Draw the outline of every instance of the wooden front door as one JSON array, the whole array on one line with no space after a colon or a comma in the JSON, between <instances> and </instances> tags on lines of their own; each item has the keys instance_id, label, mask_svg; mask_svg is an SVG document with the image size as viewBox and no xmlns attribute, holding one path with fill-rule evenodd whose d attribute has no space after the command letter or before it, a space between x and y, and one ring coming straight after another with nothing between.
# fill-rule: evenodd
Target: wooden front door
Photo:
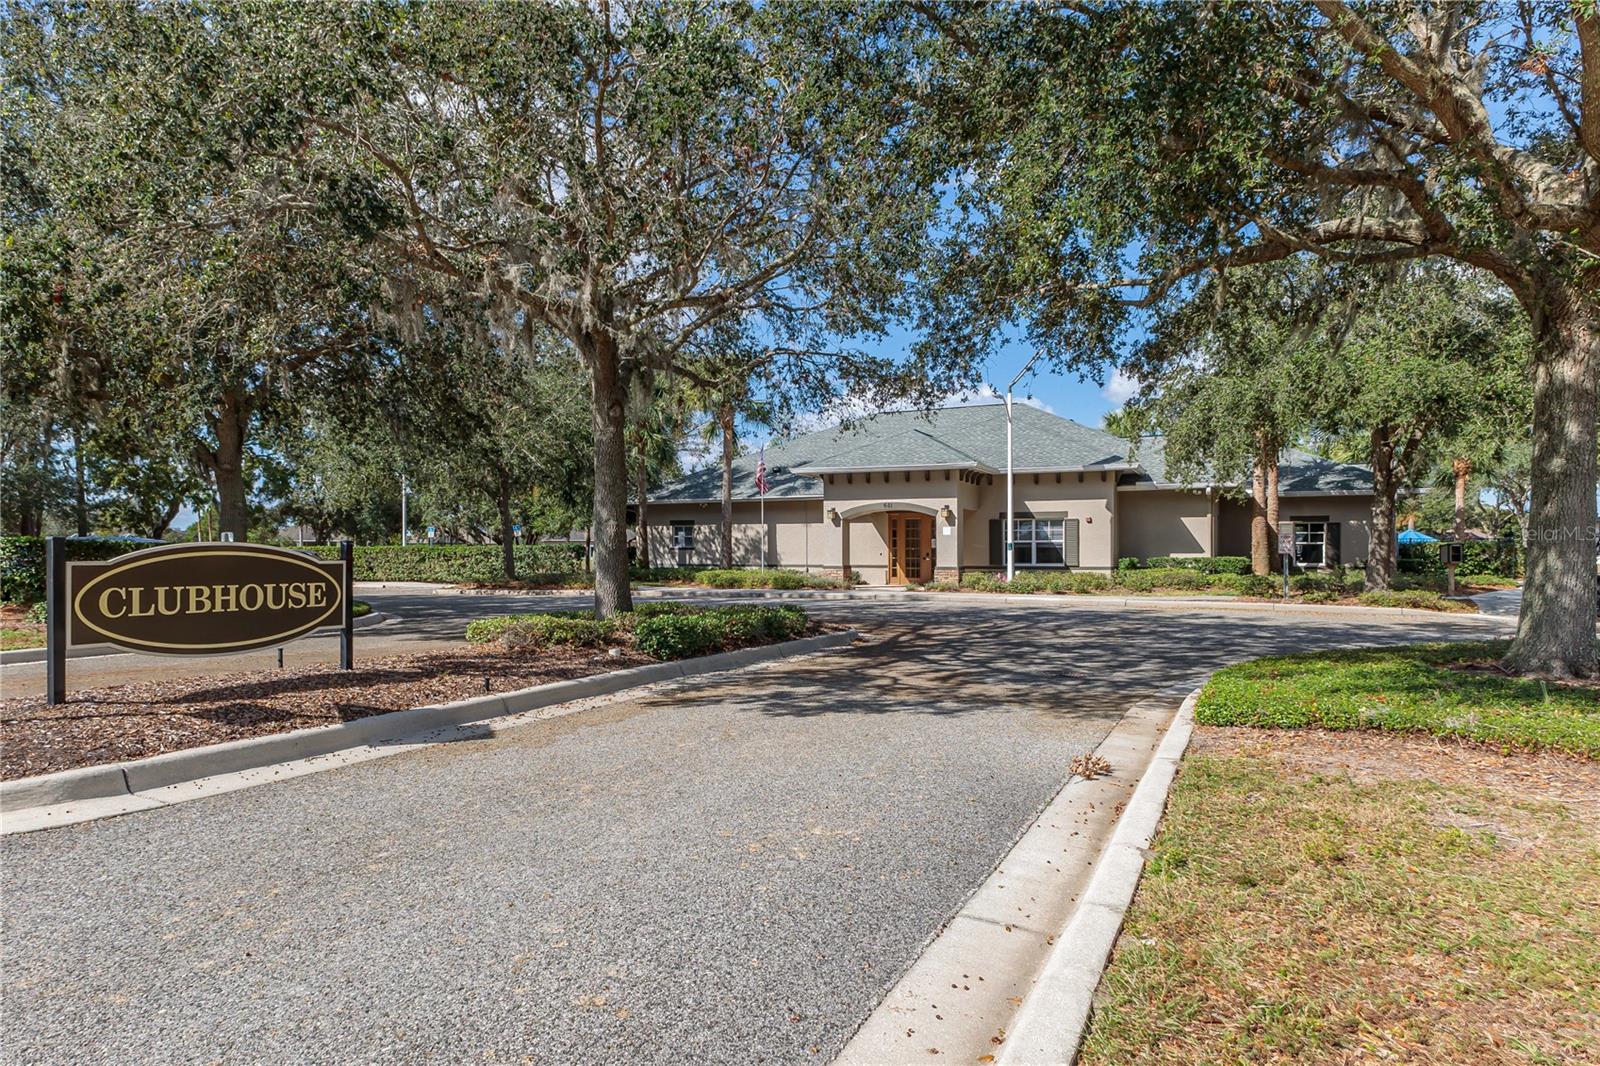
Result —
<instances>
[{"instance_id":1,"label":"wooden front door","mask_svg":"<svg viewBox=\"0 0 1600 1066\"><path fill-rule=\"evenodd\" d=\"M932 568L932 554L934 547L931 538L931 522L927 516L914 513L892 512L888 515L888 583L895 585L919 584L929 580Z\"/></svg>"}]
</instances>

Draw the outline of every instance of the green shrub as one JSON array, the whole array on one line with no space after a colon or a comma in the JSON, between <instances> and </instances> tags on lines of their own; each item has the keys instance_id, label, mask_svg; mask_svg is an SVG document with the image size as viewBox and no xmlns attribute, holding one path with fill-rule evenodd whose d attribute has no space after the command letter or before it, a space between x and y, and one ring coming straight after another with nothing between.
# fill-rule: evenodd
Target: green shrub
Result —
<instances>
[{"instance_id":1,"label":"green shrub","mask_svg":"<svg viewBox=\"0 0 1600 1066\"><path fill-rule=\"evenodd\" d=\"M1367 606L1392 607L1447 611L1468 609L1463 605L1445 598L1436 592L1421 590L1366 591L1358 597L1360 603Z\"/></svg>"},{"instance_id":2,"label":"green shrub","mask_svg":"<svg viewBox=\"0 0 1600 1066\"><path fill-rule=\"evenodd\" d=\"M597 647L615 643L631 634L635 649L657 659L675 659L737 647L791 640L803 634L809 621L804 611L794 606L740 605L711 607L679 602L641 603L635 611L598 622L589 611L551 612L496 616L474 620L467 626L466 640L480 644L498 642L512 648L555 646Z\"/></svg>"},{"instance_id":3,"label":"green shrub","mask_svg":"<svg viewBox=\"0 0 1600 1066\"><path fill-rule=\"evenodd\" d=\"M1107 592L1112 586L1112 581L1107 575L1091 572L1072 572L1067 575L1069 590L1076 594L1089 594Z\"/></svg>"},{"instance_id":4,"label":"green shrub","mask_svg":"<svg viewBox=\"0 0 1600 1066\"><path fill-rule=\"evenodd\" d=\"M447 545L365 545L354 548L355 580L384 582L495 583L504 580L501 545L495 544ZM566 574L581 570L581 548L565 545L545 544L519 545L512 546L518 575ZM323 558L339 558L339 545L306 546L305 550Z\"/></svg>"},{"instance_id":5,"label":"green shrub","mask_svg":"<svg viewBox=\"0 0 1600 1066\"><path fill-rule=\"evenodd\" d=\"M970 591L991 592L1004 591L1007 587L1003 574L986 571L970 571L962 574L960 580L960 588Z\"/></svg>"},{"instance_id":6,"label":"green shrub","mask_svg":"<svg viewBox=\"0 0 1600 1066\"><path fill-rule=\"evenodd\" d=\"M1152 557L1145 560L1144 567L1152 569L1184 569L1193 570L1206 574L1227 574L1242 575L1250 573L1250 561L1247 557L1235 556L1188 556L1184 557Z\"/></svg>"},{"instance_id":7,"label":"green shrub","mask_svg":"<svg viewBox=\"0 0 1600 1066\"><path fill-rule=\"evenodd\" d=\"M1245 596L1263 597L1281 595L1281 580L1272 577L1263 575L1246 574L1233 577L1235 593Z\"/></svg>"},{"instance_id":8,"label":"green shrub","mask_svg":"<svg viewBox=\"0 0 1600 1066\"><path fill-rule=\"evenodd\" d=\"M1195 570L1177 569L1150 569L1144 570L1118 572L1115 576L1115 585L1136 592L1201 590L1208 587L1209 581L1206 575Z\"/></svg>"},{"instance_id":9,"label":"green shrub","mask_svg":"<svg viewBox=\"0 0 1600 1066\"><path fill-rule=\"evenodd\" d=\"M725 643L737 645L772 643L795 639L804 633L808 620L804 611L792 606L736 606L716 609L712 612L722 615L725 623Z\"/></svg>"},{"instance_id":10,"label":"green shrub","mask_svg":"<svg viewBox=\"0 0 1600 1066\"><path fill-rule=\"evenodd\" d=\"M0 536L0 600L9 603L34 603L45 599L45 538L19 535ZM67 538L66 542L66 556L69 561L98 561L113 558L134 550L155 546L101 538Z\"/></svg>"},{"instance_id":11,"label":"green shrub","mask_svg":"<svg viewBox=\"0 0 1600 1066\"><path fill-rule=\"evenodd\" d=\"M727 638L727 623L725 617L712 612L659 614L636 620L633 627L635 647L642 653L658 659L671 660L709 653L722 647Z\"/></svg>"},{"instance_id":12,"label":"green shrub","mask_svg":"<svg viewBox=\"0 0 1600 1066\"><path fill-rule=\"evenodd\" d=\"M769 588L783 590L810 588L839 588L841 583L835 578L782 568L657 568L633 571L633 579L650 582L698 584L721 589L750 588Z\"/></svg>"},{"instance_id":13,"label":"green shrub","mask_svg":"<svg viewBox=\"0 0 1600 1066\"><path fill-rule=\"evenodd\" d=\"M1129 570L1140 569L1142 565L1141 561L1136 557L1122 557L1118 559L1116 568L1119 570Z\"/></svg>"},{"instance_id":14,"label":"green shrub","mask_svg":"<svg viewBox=\"0 0 1600 1066\"><path fill-rule=\"evenodd\" d=\"M555 612L497 616L475 620L467 626L466 639L474 643L489 643L497 640L510 647L566 645L594 647L609 643L617 636L618 626L613 620L596 620L591 612Z\"/></svg>"}]
</instances>

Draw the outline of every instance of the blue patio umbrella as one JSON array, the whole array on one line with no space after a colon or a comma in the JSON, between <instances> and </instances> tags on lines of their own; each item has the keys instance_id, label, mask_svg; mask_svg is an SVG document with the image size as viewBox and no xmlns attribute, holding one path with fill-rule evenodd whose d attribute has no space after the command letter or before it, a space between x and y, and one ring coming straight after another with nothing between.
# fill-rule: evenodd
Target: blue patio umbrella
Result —
<instances>
[{"instance_id":1,"label":"blue patio umbrella","mask_svg":"<svg viewBox=\"0 0 1600 1066\"><path fill-rule=\"evenodd\" d=\"M1397 540L1400 545L1411 545L1433 543L1437 543L1438 539L1414 529L1409 528L1399 533Z\"/></svg>"}]
</instances>

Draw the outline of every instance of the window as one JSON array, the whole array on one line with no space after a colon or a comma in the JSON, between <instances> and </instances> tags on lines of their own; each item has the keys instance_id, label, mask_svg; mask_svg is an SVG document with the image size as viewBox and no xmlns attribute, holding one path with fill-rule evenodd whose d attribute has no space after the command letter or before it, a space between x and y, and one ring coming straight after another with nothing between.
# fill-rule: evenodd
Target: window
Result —
<instances>
[{"instance_id":1,"label":"window","mask_svg":"<svg viewBox=\"0 0 1600 1066\"><path fill-rule=\"evenodd\" d=\"M1328 524L1325 520L1295 520L1293 524L1293 530L1295 551L1294 560L1300 566L1306 568L1319 568L1327 564Z\"/></svg>"},{"instance_id":2,"label":"window","mask_svg":"<svg viewBox=\"0 0 1600 1066\"><path fill-rule=\"evenodd\" d=\"M1015 527L1015 566L1060 567L1065 565L1065 521L1061 519L1032 519L1018 518Z\"/></svg>"},{"instance_id":3,"label":"window","mask_svg":"<svg viewBox=\"0 0 1600 1066\"><path fill-rule=\"evenodd\" d=\"M671 523L672 549L682 551L692 551L694 546L694 523L690 521L674 521Z\"/></svg>"}]
</instances>

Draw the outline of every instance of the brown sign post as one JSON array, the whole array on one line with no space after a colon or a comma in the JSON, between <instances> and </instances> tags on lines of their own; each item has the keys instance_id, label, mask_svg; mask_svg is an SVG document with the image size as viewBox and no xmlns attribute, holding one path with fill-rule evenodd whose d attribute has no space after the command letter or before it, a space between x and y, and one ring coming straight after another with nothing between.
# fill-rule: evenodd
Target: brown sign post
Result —
<instances>
[{"instance_id":1,"label":"brown sign post","mask_svg":"<svg viewBox=\"0 0 1600 1066\"><path fill-rule=\"evenodd\" d=\"M109 645L150 654L200 656L236 653L282 645L333 625L341 629L340 667L352 668L352 545L342 541L339 561L322 560L293 550L249 543L192 543L163 545L99 562L65 562L64 540L52 537L47 546L47 702L57 704L65 699L65 661L68 648Z\"/></svg>"}]
</instances>

